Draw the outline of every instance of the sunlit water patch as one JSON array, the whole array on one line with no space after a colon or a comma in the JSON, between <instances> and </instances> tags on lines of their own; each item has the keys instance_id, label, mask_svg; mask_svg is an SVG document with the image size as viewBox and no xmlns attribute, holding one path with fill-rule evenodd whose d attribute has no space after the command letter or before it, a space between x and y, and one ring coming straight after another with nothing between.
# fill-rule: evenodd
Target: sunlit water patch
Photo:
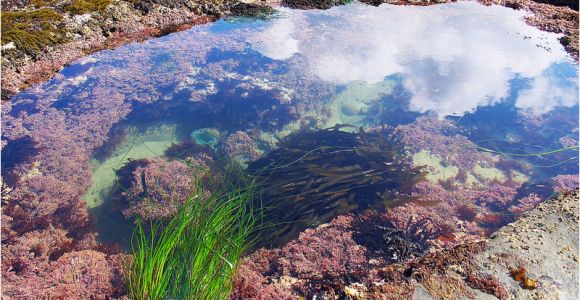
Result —
<instances>
[{"instance_id":1,"label":"sunlit water patch","mask_svg":"<svg viewBox=\"0 0 580 300\"><path fill-rule=\"evenodd\" d=\"M525 13L498 6L486 7L470 1L426 7L380 5L373 7L356 3L323 11L280 10L273 18L263 20L229 19L158 38L90 55L66 67L52 79L16 95L3 113L3 138L12 157L12 149L23 139L32 146L29 158L17 156L3 160L3 178L19 177L23 182L34 176L54 176L64 181L77 178L74 184L99 219L104 240L117 240L115 227L121 223L112 219L111 206L105 206L117 179L115 172L129 160L164 155L165 149L180 141L204 143L220 156L238 159L246 163L276 148L276 144L294 131L348 124L387 134L408 149L408 163L424 167L429 181L449 188L492 189L502 184L514 187L537 182L548 182L552 176L578 173L578 68L559 44L557 35L528 26L522 19ZM79 177L78 170L91 171L91 181ZM126 132L120 139L114 132Z\"/></svg>"}]
</instances>

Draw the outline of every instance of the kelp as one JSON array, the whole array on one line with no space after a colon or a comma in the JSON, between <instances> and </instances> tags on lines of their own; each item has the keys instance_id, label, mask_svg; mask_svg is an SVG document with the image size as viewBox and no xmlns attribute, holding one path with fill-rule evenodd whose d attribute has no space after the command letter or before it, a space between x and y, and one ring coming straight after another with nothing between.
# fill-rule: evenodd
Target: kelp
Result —
<instances>
[{"instance_id":1,"label":"kelp","mask_svg":"<svg viewBox=\"0 0 580 300\"><path fill-rule=\"evenodd\" d=\"M392 221L385 220L380 214L374 213L357 217L354 223L354 228L353 239L360 245L364 246L367 250L367 255L375 259L379 259L389 263L395 263L404 262L413 257L420 257L427 252L430 247L429 240L436 239L441 235L447 233L444 228L440 228L436 226L428 219L423 220L403 229L398 229Z\"/></svg>"},{"instance_id":2,"label":"kelp","mask_svg":"<svg viewBox=\"0 0 580 300\"><path fill-rule=\"evenodd\" d=\"M248 171L262 188L263 200L267 218L271 219L270 229L263 233L268 238L262 238L277 243L289 240L307 227L327 222L339 214L370 209L382 210L402 204L412 200L409 195L414 184L425 177L419 169L410 167L403 159L399 149L381 134L360 131L354 133L340 130L349 126L341 125L329 129L300 131L288 136L279 143L278 148L248 165Z\"/></svg>"}]
</instances>

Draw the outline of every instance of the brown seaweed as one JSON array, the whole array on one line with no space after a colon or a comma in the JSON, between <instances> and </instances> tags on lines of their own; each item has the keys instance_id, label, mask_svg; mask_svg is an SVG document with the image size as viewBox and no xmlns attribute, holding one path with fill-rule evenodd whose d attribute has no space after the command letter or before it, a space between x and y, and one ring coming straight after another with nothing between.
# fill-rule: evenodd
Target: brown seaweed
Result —
<instances>
[{"instance_id":1,"label":"brown seaweed","mask_svg":"<svg viewBox=\"0 0 580 300\"><path fill-rule=\"evenodd\" d=\"M279 143L278 148L248 165L248 170L262 188L262 204L267 210L267 218L271 221L263 239L278 245L294 237L306 228L327 222L335 216L355 211L374 209L382 210L411 201L410 192L415 183L423 179L424 175L417 168L413 168L405 162L398 148L381 134L360 131L352 133L342 130L346 125L320 130L304 130L289 135Z\"/></svg>"}]
</instances>

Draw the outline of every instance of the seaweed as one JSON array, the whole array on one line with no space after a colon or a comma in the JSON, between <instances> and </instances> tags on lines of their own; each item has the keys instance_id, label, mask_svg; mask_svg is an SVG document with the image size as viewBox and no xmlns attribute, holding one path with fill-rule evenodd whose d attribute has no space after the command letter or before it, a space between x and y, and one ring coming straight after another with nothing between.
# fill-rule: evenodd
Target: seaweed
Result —
<instances>
[{"instance_id":1,"label":"seaweed","mask_svg":"<svg viewBox=\"0 0 580 300\"><path fill-rule=\"evenodd\" d=\"M103 12L107 6L111 3L111 0L74 0L71 4L66 7L66 10L72 14L78 15L90 13L95 12Z\"/></svg>"},{"instance_id":2,"label":"seaweed","mask_svg":"<svg viewBox=\"0 0 580 300\"><path fill-rule=\"evenodd\" d=\"M225 172L223 181L217 182L215 188L205 189L198 178L193 178L196 188L174 215L167 221L148 222L138 217L132 240L132 249L133 259L127 266L126 282L128 293L131 299L228 299L235 282L234 277L242 255L252 243L250 234L259 224L260 208L252 205L255 187L252 181L244 177L239 168L235 167Z\"/></svg>"},{"instance_id":3,"label":"seaweed","mask_svg":"<svg viewBox=\"0 0 580 300\"><path fill-rule=\"evenodd\" d=\"M416 223L405 229L399 229L390 221L386 220L376 213L372 213L367 217L359 217L354 223L354 230L353 239L360 245L365 246L368 252L367 255L377 259L383 259L387 264L402 262L406 261L411 258L422 256L429 248L428 240L436 239L443 231L443 229L432 227L428 219Z\"/></svg>"},{"instance_id":4,"label":"seaweed","mask_svg":"<svg viewBox=\"0 0 580 300\"><path fill-rule=\"evenodd\" d=\"M346 126L336 126L328 129L300 131L290 135L281 141L278 148L248 165L248 172L255 177L263 192L263 202L269 217L276 221L271 234L279 239L288 240L307 227L323 223L340 214L369 209L383 209L400 205L413 200L409 195L414 184L423 179L424 175L418 168L413 168L404 162L397 148L382 135L360 131L354 133L340 130Z\"/></svg>"},{"instance_id":5,"label":"seaweed","mask_svg":"<svg viewBox=\"0 0 580 300\"><path fill-rule=\"evenodd\" d=\"M38 143L33 140L30 136L25 136L8 142L1 152L1 173L2 181L9 186L14 186L20 179L18 172L14 172L19 165L33 163L34 158L39 152Z\"/></svg>"},{"instance_id":6,"label":"seaweed","mask_svg":"<svg viewBox=\"0 0 580 300\"><path fill-rule=\"evenodd\" d=\"M63 17L54 10L49 8L43 8L32 11L9 11L1 13L2 23L2 33L1 40L2 44L14 43L15 47L27 54L32 55L48 46L52 46L66 41L65 34L67 30L59 28L59 24Z\"/></svg>"},{"instance_id":7,"label":"seaweed","mask_svg":"<svg viewBox=\"0 0 580 300\"><path fill-rule=\"evenodd\" d=\"M215 150L210 147L211 146L196 143L194 140L187 139L179 143L173 143L170 147L166 149L164 155L172 159L184 160L190 157L195 157L201 155L205 155L209 157L215 157L216 155Z\"/></svg>"},{"instance_id":8,"label":"seaweed","mask_svg":"<svg viewBox=\"0 0 580 300\"><path fill-rule=\"evenodd\" d=\"M283 0L282 3L285 6L295 9L329 9L334 6L345 5L352 2L352 0Z\"/></svg>"},{"instance_id":9,"label":"seaweed","mask_svg":"<svg viewBox=\"0 0 580 300\"><path fill-rule=\"evenodd\" d=\"M271 16L275 13L275 9L269 6L251 3L238 2L233 4L230 8L230 12L232 16L249 17L261 19L266 19Z\"/></svg>"}]
</instances>

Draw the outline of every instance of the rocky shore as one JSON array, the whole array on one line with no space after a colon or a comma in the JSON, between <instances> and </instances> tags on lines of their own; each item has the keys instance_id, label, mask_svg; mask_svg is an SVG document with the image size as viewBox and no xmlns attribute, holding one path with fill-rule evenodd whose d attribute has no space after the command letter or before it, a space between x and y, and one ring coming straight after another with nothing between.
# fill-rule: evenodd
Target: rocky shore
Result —
<instances>
[{"instance_id":1,"label":"rocky shore","mask_svg":"<svg viewBox=\"0 0 580 300\"><path fill-rule=\"evenodd\" d=\"M3 3L2 68L2 99L7 100L12 95L33 84L45 81L67 64L89 53L104 49L116 47L134 41L139 41L177 31L186 29L194 25L213 21L225 15L255 15L270 11L278 5L301 9L319 8L324 9L350 2L338 0L316 0L312 1L296 0L248 0L228 0L224 1L210 0L200 2L188 0L175 1L155 0L104 0L92 2L81 0L37 1L23 1L11 0ZM482 4L489 5L496 4L518 9L528 10L532 14L525 19L529 24L550 32L562 33L561 42L574 59L578 61L578 8L572 3L567 3L570 7L539 3L529 0L479 0ZM401 5L429 5L454 1L447 0L363 0L363 2L372 5L387 3ZM561 5L561 1L553 4Z\"/></svg>"},{"instance_id":2,"label":"rocky shore","mask_svg":"<svg viewBox=\"0 0 580 300\"><path fill-rule=\"evenodd\" d=\"M78 3L90 3L83 0L41 1L34 2L13 0L3 3L2 22L3 27L2 40L2 99L6 100L12 95L33 84L45 81L67 64L85 55L99 50L117 47L127 43L164 35L168 33L183 30L195 25L214 21L224 15L254 15L271 10L267 0L260 2L255 1L251 4L232 0L221 1L215 0L202 1L128 0L103 0L103 5L76 8Z\"/></svg>"},{"instance_id":3,"label":"rocky shore","mask_svg":"<svg viewBox=\"0 0 580 300\"><path fill-rule=\"evenodd\" d=\"M359 244L357 225L352 227L352 217L344 216L308 231L281 249L263 250L251 255L239 269L236 288L231 299L295 299L300 298L315 299L574 299L578 297L578 220L578 189L571 191L564 191L538 206L520 219L501 228L488 239L464 244L449 249L434 251L405 262L390 264L372 256L373 249Z\"/></svg>"}]
</instances>

